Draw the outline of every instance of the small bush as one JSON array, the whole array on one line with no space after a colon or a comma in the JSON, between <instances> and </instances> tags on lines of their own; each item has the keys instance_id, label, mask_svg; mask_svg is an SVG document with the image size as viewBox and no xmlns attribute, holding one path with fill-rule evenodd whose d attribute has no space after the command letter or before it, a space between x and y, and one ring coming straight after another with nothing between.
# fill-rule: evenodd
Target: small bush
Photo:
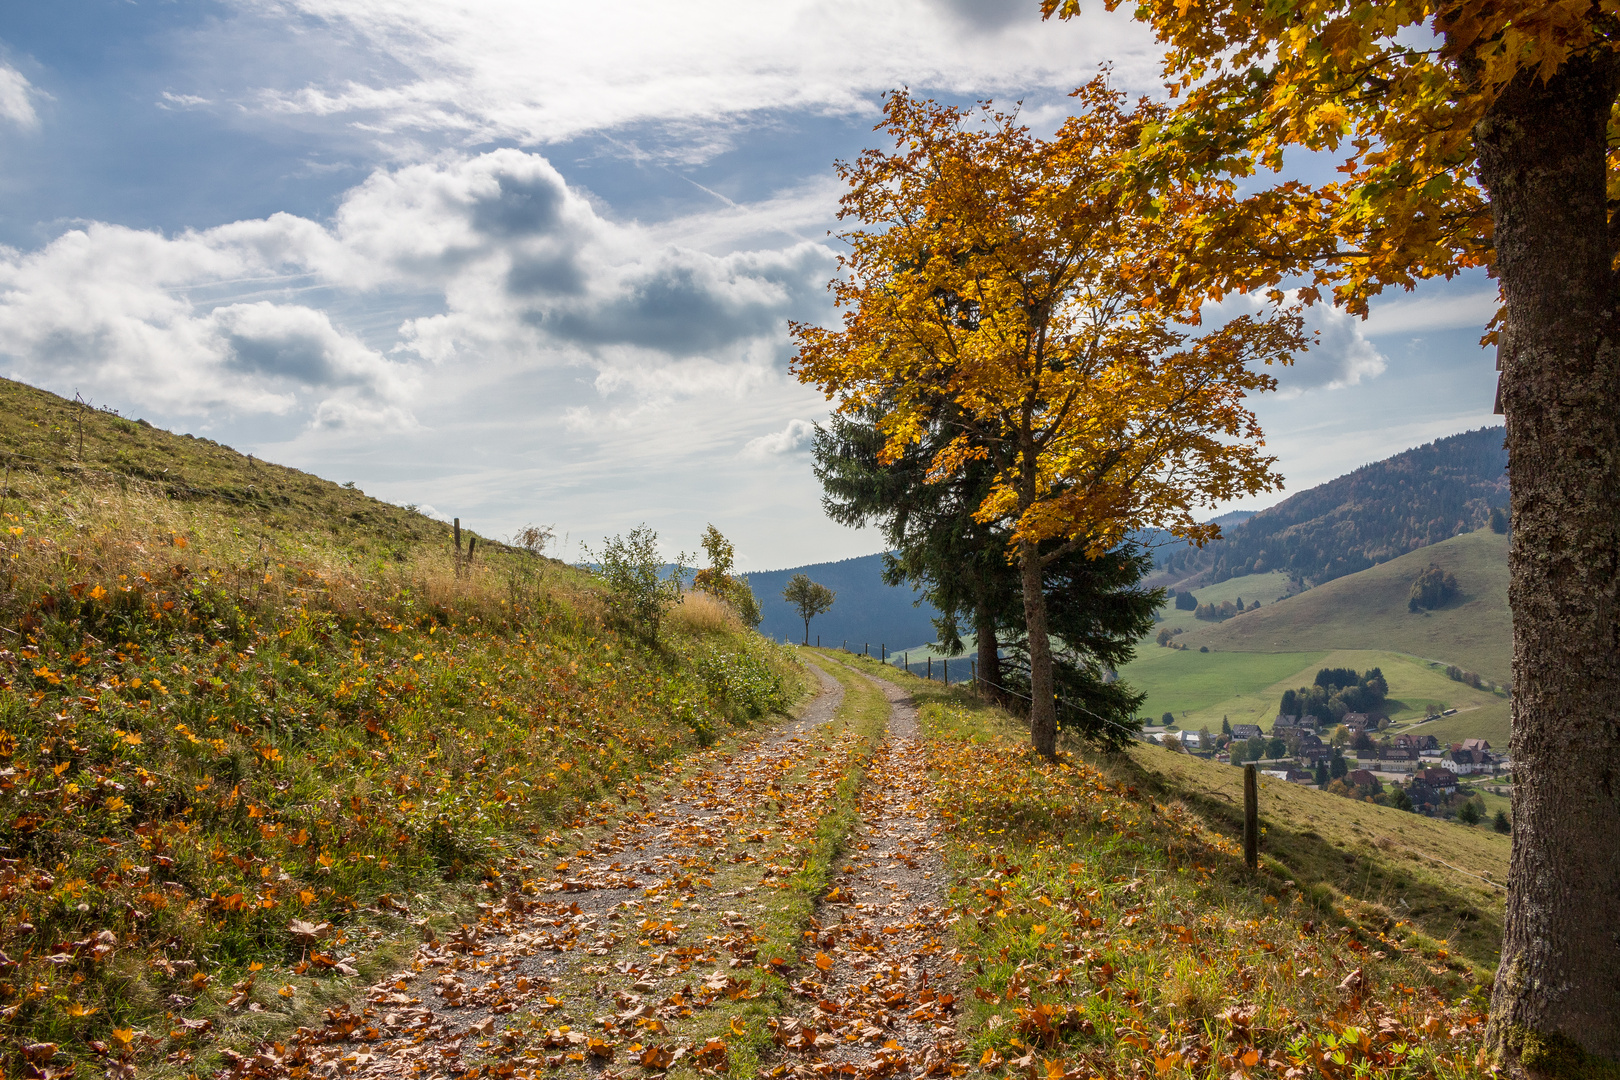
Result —
<instances>
[{"instance_id":1,"label":"small bush","mask_svg":"<svg viewBox=\"0 0 1620 1080\"><path fill-rule=\"evenodd\" d=\"M657 533L644 524L629 532L629 536L617 536L605 539L600 553L586 549L586 556L599 564L598 573L609 591L615 613L625 624L638 630L649 640L656 640L663 615L681 598L689 554L680 553L669 576L663 576L663 562L657 548Z\"/></svg>"},{"instance_id":2,"label":"small bush","mask_svg":"<svg viewBox=\"0 0 1620 1080\"><path fill-rule=\"evenodd\" d=\"M1414 581L1409 594L1409 610L1415 612L1421 610L1434 610L1444 605L1458 594L1459 588L1455 575L1433 564L1421 572Z\"/></svg>"}]
</instances>

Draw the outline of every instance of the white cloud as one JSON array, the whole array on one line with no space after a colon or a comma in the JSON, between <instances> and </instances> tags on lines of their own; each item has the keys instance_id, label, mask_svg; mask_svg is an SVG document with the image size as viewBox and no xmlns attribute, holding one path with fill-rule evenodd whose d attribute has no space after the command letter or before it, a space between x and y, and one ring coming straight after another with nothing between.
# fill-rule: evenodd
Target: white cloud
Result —
<instances>
[{"instance_id":1,"label":"white cloud","mask_svg":"<svg viewBox=\"0 0 1620 1080\"><path fill-rule=\"evenodd\" d=\"M185 94L176 94L165 90L157 103L158 107L163 109L184 108L192 108L213 103L209 99L195 95Z\"/></svg>"},{"instance_id":2,"label":"white cloud","mask_svg":"<svg viewBox=\"0 0 1620 1080\"><path fill-rule=\"evenodd\" d=\"M1401 300L1379 304L1372 308L1364 325L1364 333L1373 336L1401 334L1420 334L1439 330L1476 328L1482 331L1495 314L1500 301L1498 291L1492 289L1463 295Z\"/></svg>"},{"instance_id":3,"label":"white cloud","mask_svg":"<svg viewBox=\"0 0 1620 1080\"><path fill-rule=\"evenodd\" d=\"M242 4L386 62L345 64L337 70L385 70L388 77L314 79L292 88L264 89L257 99L266 112L350 119L386 136L428 131L448 133L469 143L491 140L550 141L645 121L662 123L667 144L652 151L683 159L728 145L715 122L787 110L871 113L876 93L905 84L964 94L1002 91L1063 93L1111 58L1124 86L1156 87L1159 55L1148 32L1125 13L1089 12L1083 23L1041 22L1035 0L897 0L877 5L849 0L785 0L769 5L723 0L673 5L655 0L630 0L614 5L536 4L526 0L244 0Z\"/></svg>"},{"instance_id":4,"label":"white cloud","mask_svg":"<svg viewBox=\"0 0 1620 1080\"><path fill-rule=\"evenodd\" d=\"M431 367L584 370L595 400L554 403L576 429L626 428L694 400L737 402L784 379L787 319L820 317L834 257L823 245L796 241L771 249L716 254L664 241L646 229L605 220L540 156L505 148L477 156L379 171L345 194L329 226L285 213L172 236L100 223L69 231L36 252L0 251L0 351L26 379L62 388L80 379L130 402L181 415L217 410L298 418L313 428L410 427L423 370ZM374 327L371 342L343 327L336 313L393 307L404 314L393 333Z\"/></svg>"},{"instance_id":5,"label":"white cloud","mask_svg":"<svg viewBox=\"0 0 1620 1080\"><path fill-rule=\"evenodd\" d=\"M5 120L25 129L38 127L39 121L32 99L38 92L22 74L8 65L0 63L0 120Z\"/></svg>"},{"instance_id":6,"label":"white cloud","mask_svg":"<svg viewBox=\"0 0 1620 1080\"><path fill-rule=\"evenodd\" d=\"M1356 385L1383 373L1387 364L1386 359L1365 337L1361 321L1341 309L1317 304L1306 311L1306 330L1315 332L1317 338L1305 353L1296 357L1293 365L1276 371L1280 396L1291 397L1314 389L1337 390Z\"/></svg>"},{"instance_id":7,"label":"white cloud","mask_svg":"<svg viewBox=\"0 0 1620 1080\"><path fill-rule=\"evenodd\" d=\"M792 419L783 430L755 438L745 444L742 455L746 458L759 459L794 454L807 450L814 440L815 424L802 419Z\"/></svg>"},{"instance_id":8,"label":"white cloud","mask_svg":"<svg viewBox=\"0 0 1620 1080\"><path fill-rule=\"evenodd\" d=\"M1266 369L1278 382L1277 398L1290 399L1313 390L1342 390L1378 376L1386 369L1387 359L1365 336L1362 321L1341 309L1324 304L1317 304L1303 310L1304 325L1309 343L1308 349L1294 356L1292 364ZM1205 305L1204 315L1207 325L1215 325L1242 314L1259 314L1270 309L1262 295L1232 296L1218 304ZM1294 300L1296 295L1289 293L1288 300Z\"/></svg>"}]
</instances>

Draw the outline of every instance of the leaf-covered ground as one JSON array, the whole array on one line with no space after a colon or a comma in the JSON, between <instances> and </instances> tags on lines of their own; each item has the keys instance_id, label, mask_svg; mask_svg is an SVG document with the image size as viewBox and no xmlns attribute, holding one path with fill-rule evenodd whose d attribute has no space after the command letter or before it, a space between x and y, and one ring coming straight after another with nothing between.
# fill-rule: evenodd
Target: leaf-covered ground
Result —
<instances>
[{"instance_id":1,"label":"leaf-covered ground","mask_svg":"<svg viewBox=\"0 0 1620 1080\"><path fill-rule=\"evenodd\" d=\"M1476 965L1376 904L1351 900L1324 882L1294 880L1275 860L1247 873L1226 818L1203 816L1176 792L1137 786L1146 774L1127 758L1035 760L1011 718L968 696L832 653L811 654L830 690L797 719L739 751L695 755L679 777L558 860L505 866L475 921L435 931L410 962L290 1041L268 1043L235 1059L226 1077L397 1076L506 1077L708 1075L795 1077L1027 1076L1055 1080L1089 1077L1462 1077L1490 1071L1481 1053L1485 997Z\"/></svg>"},{"instance_id":2,"label":"leaf-covered ground","mask_svg":"<svg viewBox=\"0 0 1620 1080\"><path fill-rule=\"evenodd\" d=\"M553 861L510 863L492 880L475 919L428 936L408 962L286 1041L268 1041L248 1053L231 1053L223 1076L234 1078L454 1075L465 1077L680 1071L757 1073L788 1001L818 969L805 933L814 897L826 891L835 854L851 827L865 772L882 735L888 703L860 677L844 675L850 690L823 673L823 692L799 716L738 751L707 750L688 757L668 788L630 806L610 825ZM266 992L248 986L247 999Z\"/></svg>"},{"instance_id":3,"label":"leaf-covered ground","mask_svg":"<svg viewBox=\"0 0 1620 1080\"><path fill-rule=\"evenodd\" d=\"M673 762L706 744L725 745L795 697L801 677L789 653L736 626L678 609L655 643L606 617L599 592L583 573L521 551L482 547L472 565L455 566L447 547L390 538L279 530L264 519L118 486L58 486L13 474L6 492L0 589L0 1039L11 1074L60 1076L109 1064L180 1074L212 1067L219 1045L291 1030L347 996L351 981L391 970L410 954L417 920L470 910L482 879L502 881L503 864L555 850L562 830L599 819Z\"/></svg>"}]
</instances>

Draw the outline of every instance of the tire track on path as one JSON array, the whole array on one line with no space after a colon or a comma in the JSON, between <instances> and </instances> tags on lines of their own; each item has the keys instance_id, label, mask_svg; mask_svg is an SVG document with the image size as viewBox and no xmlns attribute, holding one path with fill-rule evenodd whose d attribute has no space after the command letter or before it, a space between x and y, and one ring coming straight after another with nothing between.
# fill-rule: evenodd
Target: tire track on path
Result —
<instances>
[{"instance_id":1,"label":"tire track on path","mask_svg":"<svg viewBox=\"0 0 1620 1080\"><path fill-rule=\"evenodd\" d=\"M891 706L887 737L873 758L860 799L860 825L835 876L836 884L821 900L807 940L807 974L791 985L803 1007L775 1021L775 1039L786 1058L768 1073L773 1076L822 1077L955 1076L966 1072L956 1025L960 957L945 947L948 930L948 876L943 857L943 824L933 812L933 795L913 699L897 684L857 672L880 688Z\"/></svg>"}]
</instances>

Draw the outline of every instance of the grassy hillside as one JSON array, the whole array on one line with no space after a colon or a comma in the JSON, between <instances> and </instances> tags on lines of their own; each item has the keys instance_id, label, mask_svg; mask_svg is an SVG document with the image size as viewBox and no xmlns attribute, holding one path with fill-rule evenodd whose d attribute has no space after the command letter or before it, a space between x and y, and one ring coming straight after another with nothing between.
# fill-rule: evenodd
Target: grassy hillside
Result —
<instances>
[{"instance_id":1,"label":"grassy hillside","mask_svg":"<svg viewBox=\"0 0 1620 1080\"><path fill-rule=\"evenodd\" d=\"M1122 679L1147 696L1140 713L1156 720L1166 711L1175 713L1177 725L1197 729L1213 719L1212 729L1219 731L1222 714L1228 715L1232 723L1268 723L1276 712L1276 698L1271 687L1295 687L1299 672L1310 670L1312 677L1328 654L1324 652L1300 653L1206 653L1162 648L1149 644L1139 647L1137 659L1119 672Z\"/></svg>"},{"instance_id":2,"label":"grassy hillside","mask_svg":"<svg viewBox=\"0 0 1620 1080\"><path fill-rule=\"evenodd\" d=\"M1224 602L1242 600L1246 606L1260 600L1263 609L1288 594L1289 576L1278 571L1230 579L1193 590L1198 603L1219 605ZM1209 622L1196 619L1194 611L1176 609L1173 598L1168 596L1157 612L1159 621L1150 632L1149 640L1163 628L1187 630L1215 625Z\"/></svg>"},{"instance_id":3,"label":"grassy hillside","mask_svg":"<svg viewBox=\"0 0 1620 1080\"><path fill-rule=\"evenodd\" d=\"M1176 640L1196 650L1202 645L1224 652L1292 652L1340 649L1390 650L1458 665L1502 684L1509 680L1511 668L1511 618L1507 601L1507 537L1483 529L1441 542L1219 624L1197 623ZM1462 595L1438 611L1413 613L1406 610L1411 581L1432 563L1456 574Z\"/></svg>"},{"instance_id":4,"label":"grassy hillside","mask_svg":"<svg viewBox=\"0 0 1620 1080\"><path fill-rule=\"evenodd\" d=\"M42 483L73 486L88 483L159 495L176 504L194 503L248 515L265 529L315 528L341 541L357 541L374 548L391 544L414 544L437 536L448 543L450 526L406 509L373 499L358 490L293 469L255 459L206 438L172 434L140 421L84 406L12 380L0 379L0 466L14 485L29 476Z\"/></svg>"},{"instance_id":5,"label":"grassy hillside","mask_svg":"<svg viewBox=\"0 0 1620 1080\"><path fill-rule=\"evenodd\" d=\"M1506 724L1508 705L1505 695L1471 687L1448 678L1440 664L1403 654L1376 650L1337 650L1330 652L1270 653L1203 653L1145 645L1139 651L1137 660L1120 671L1121 678L1148 695L1141 713L1155 719L1168 710L1175 713L1177 725L1194 730L1207 726L1218 732L1223 717L1234 723L1256 723L1269 730L1284 691L1310 685L1321 667L1344 667L1362 671L1375 666L1382 670L1390 690L1385 709L1394 722L1419 720L1432 710L1457 709L1460 715L1423 725L1423 731L1454 738L1481 735L1496 743L1498 729Z\"/></svg>"},{"instance_id":6,"label":"grassy hillside","mask_svg":"<svg viewBox=\"0 0 1620 1080\"><path fill-rule=\"evenodd\" d=\"M544 853L561 828L595 819L681 755L789 702L801 680L787 653L740 629L726 610L695 601L675 611L655 636L619 620L591 577L524 551L482 545L471 565L457 565L441 524L296 471L254 462L209 442L177 437L9 383L0 385L0 445L13 451L0 537L7 573L0 596L0 1029L4 1043L56 1042L88 1068L97 1042L141 1063L187 1062L195 1048L178 1019L208 1019L215 1032L273 1034L347 992L341 976L387 971L421 914L469 904L458 882L501 882L502 860ZM319 951L298 927L331 924Z\"/></svg>"}]
</instances>

